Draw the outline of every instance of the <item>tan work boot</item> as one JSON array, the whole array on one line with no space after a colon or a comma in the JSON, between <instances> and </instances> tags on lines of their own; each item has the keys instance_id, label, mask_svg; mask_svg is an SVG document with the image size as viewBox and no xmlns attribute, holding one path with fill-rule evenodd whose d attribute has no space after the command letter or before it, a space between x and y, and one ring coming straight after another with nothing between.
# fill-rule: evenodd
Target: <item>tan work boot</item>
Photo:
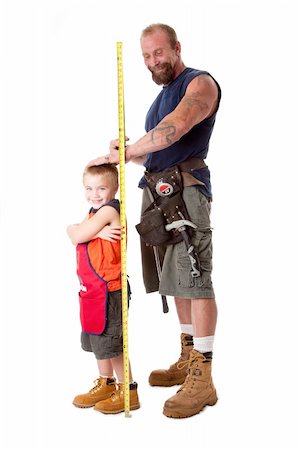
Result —
<instances>
[{"instance_id":1,"label":"tan work boot","mask_svg":"<svg viewBox=\"0 0 299 450\"><path fill-rule=\"evenodd\" d=\"M73 403L76 407L85 408L93 407L96 403L107 398L111 396L116 389L115 378L105 378L101 377L94 381L95 385L88 393L79 395L74 398Z\"/></svg>"},{"instance_id":2,"label":"tan work boot","mask_svg":"<svg viewBox=\"0 0 299 450\"><path fill-rule=\"evenodd\" d=\"M217 401L217 395L212 381L211 372L211 360L207 359L203 354L193 349L190 353L190 358L188 368L188 375L184 383L175 395L166 401L164 407L163 414L168 417L179 418L189 417L198 413L207 405L213 406ZM186 363L181 363L181 365L188 364Z\"/></svg>"},{"instance_id":3,"label":"tan work boot","mask_svg":"<svg viewBox=\"0 0 299 450\"><path fill-rule=\"evenodd\" d=\"M124 401L124 385L120 383L117 386L117 388L108 399L99 402L95 405L94 410L107 414L114 414L122 412L125 410ZM135 382L130 384L130 410L134 410L140 408L140 405L137 390L138 385Z\"/></svg>"},{"instance_id":4,"label":"tan work boot","mask_svg":"<svg viewBox=\"0 0 299 450\"><path fill-rule=\"evenodd\" d=\"M187 375L187 365L180 368L179 369L178 365L183 362L189 360L189 356L190 352L193 348L193 338L190 334L181 333L181 355L177 362L173 364L167 370L161 369L152 371L149 377L149 384L153 386L163 386L167 387L184 383L185 379Z\"/></svg>"}]
</instances>

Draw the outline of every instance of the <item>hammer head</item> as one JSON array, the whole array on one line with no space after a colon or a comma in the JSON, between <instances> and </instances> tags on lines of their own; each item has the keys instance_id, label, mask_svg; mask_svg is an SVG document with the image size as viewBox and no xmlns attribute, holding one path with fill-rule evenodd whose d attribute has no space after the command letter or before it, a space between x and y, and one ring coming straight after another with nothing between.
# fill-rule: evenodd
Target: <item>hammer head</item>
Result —
<instances>
[{"instance_id":1,"label":"hammer head","mask_svg":"<svg viewBox=\"0 0 299 450\"><path fill-rule=\"evenodd\" d=\"M173 221L173 222L166 225L165 227L166 231L174 230L178 230L183 227L184 230L186 226L189 226L195 229L197 228L197 226L188 220L183 219L181 220Z\"/></svg>"}]
</instances>

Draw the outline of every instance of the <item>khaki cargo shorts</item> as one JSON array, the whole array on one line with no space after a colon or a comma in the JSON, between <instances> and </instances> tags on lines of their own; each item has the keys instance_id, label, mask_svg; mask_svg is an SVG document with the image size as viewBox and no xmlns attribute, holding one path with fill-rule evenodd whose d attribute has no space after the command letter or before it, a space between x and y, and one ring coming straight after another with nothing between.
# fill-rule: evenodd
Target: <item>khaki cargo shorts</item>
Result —
<instances>
[{"instance_id":1,"label":"khaki cargo shorts","mask_svg":"<svg viewBox=\"0 0 299 450\"><path fill-rule=\"evenodd\" d=\"M148 246L141 240L141 249L144 285L147 293L158 291L163 295L166 295L183 298L215 298L211 277L212 267L212 234L210 222L210 216L211 204L207 198L194 186L184 187L183 196L191 221L198 227L193 232L192 239L192 243L199 257L201 275L200 279L191 277L191 264L186 250L185 241L164 247L160 246L158 248L162 268L161 281L159 282L154 255L152 247ZM149 206L150 202L147 189L143 189L142 212Z\"/></svg>"}]
</instances>

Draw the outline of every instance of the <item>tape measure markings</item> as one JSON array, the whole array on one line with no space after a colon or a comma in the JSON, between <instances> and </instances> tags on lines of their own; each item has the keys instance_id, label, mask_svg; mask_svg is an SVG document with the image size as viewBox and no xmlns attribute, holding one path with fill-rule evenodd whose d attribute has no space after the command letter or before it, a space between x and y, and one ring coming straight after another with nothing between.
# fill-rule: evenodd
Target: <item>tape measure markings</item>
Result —
<instances>
[{"instance_id":1,"label":"tape measure markings","mask_svg":"<svg viewBox=\"0 0 299 450\"><path fill-rule=\"evenodd\" d=\"M125 179L125 128L124 105L124 92L123 69L122 46L122 42L117 42L117 63L118 85L118 112L119 134L119 167L120 189L120 222L122 227L121 244L121 275L122 297L122 318L123 340L123 353L124 375L124 397L125 417L130 417L130 394L129 385L130 381L129 370L128 334L128 300L127 277L127 268L126 249L127 243L126 220L126 202Z\"/></svg>"}]
</instances>

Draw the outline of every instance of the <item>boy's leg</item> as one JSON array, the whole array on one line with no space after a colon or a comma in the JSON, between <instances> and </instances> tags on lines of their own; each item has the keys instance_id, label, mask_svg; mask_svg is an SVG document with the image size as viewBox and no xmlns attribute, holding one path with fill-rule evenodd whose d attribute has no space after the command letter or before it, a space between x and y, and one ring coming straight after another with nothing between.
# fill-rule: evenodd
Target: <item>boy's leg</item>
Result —
<instances>
[{"instance_id":1,"label":"boy's leg","mask_svg":"<svg viewBox=\"0 0 299 450\"><path fill-rule=\"evenodd\" d=\"M107 414L112 414L119 413L124 411L124 374L123 353L117 357L110 359L111 363L118 380L117 389L107 400L100 401L95 405L94 409L100 412ZM130 410L138 409L140 406L137 390L137 383L133 382L131 368L129 363L130 394Z\"/></svg>"},{"instance_id":2,"label":"boy's leg","mask_svg":"<svg viewBox=\"0 0 299 450\"><path fill-rule=\"evenodd\" d=\"M93 407L97 403L102 400L104 400L111 396L116 389L115 378L113 378L113 368L110 359L106 359L104 360L97 360L97 364L99 369L100 377L94 382L95 386L91 389L87 393L78 395L74 398L73 403L76 407L85 408Z\"/></svg>"},{"instance_id":3,"label":"boy's leg","mask_svg":"<svg viewBox=\"0 0 299 450\"><path fill-rule=\"evenodd\" d=\"M110 362L115 374L118 381L118 383L124 383L124 367L123 354L111 359ZM133 381L130 363L129 364L129 382L131 383Z\"/></svg>"},{"instance_id":4,"label":"boy's leg","mask_svg":"<svg viewBox=\"0 0 299 450\"><path fill-rule=\"evenodd\" d=\"M110 359L105 359L103 360L97 360L97 363L99 371L100 376L104 377L105 378L112 378L113 376L113 367Z\"/></svg>"}]
</instances>

